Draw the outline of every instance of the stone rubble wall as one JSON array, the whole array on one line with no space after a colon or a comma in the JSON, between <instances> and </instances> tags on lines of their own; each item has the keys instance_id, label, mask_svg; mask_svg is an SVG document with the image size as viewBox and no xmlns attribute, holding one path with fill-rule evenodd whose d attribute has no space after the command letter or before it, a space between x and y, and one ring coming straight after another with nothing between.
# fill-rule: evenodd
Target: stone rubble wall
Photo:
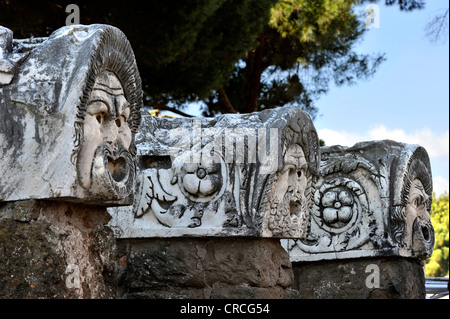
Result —
<instances>
[{"instance_id":1,"label":"stone rubble wall","mask_svg":"<svg viewBox=\"0 0 450 319\"><path fill-rule=\"evenodd\" d=\"M298 298L298 290L292 289L294 276L288 254L280 245L278 240L272 239L205 238L170 238L168 239L145 239L119 240L118 244L122 262L126 265L126 271L122 277L121 298L150 298L227 299L289 299Z\"/></svg>"},{"instance_id":2,"label":"stone rubble wall","mask_svg":"<svg viewBox=\"0 0 450 319\"><path fill-rule=\"evenodd\" d=\"M77 299L96 298L115 298L119 272L115 239L112 231L106 225L110 218L105 208L92 207L78 204L30 200L0 204L0 298L24 299L39 298L73 298Z\"/></svg>"},{"instance_id":3,"label":"stone rubble wall","mask_svg":"<svg viewBox=\"0 0 450 319\"><path fill-rule=\"evenodd\" d=\"M295 279L294 287L299 290L299 299L425 299L425 281L423 264L415 259L399 257L373 257L369 258L359 258L339 260L329 260L306 262L294 262L292 267Z\"/></svg>"}]
</instances>

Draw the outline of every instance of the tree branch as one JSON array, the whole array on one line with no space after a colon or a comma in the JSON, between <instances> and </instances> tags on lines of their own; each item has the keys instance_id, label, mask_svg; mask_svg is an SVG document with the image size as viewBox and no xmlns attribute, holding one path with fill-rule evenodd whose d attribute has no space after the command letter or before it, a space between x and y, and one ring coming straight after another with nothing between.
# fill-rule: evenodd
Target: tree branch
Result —
<instances>
[{"instance_id":1,"label":"tree branch","mask_svg":"<svg viewBox=\"0 0 450 319\"><path fill-rule=\"evenodd\" d=\"M248 54L248 58L246 60L247 64L246 73L246 96L244 109L243 113L251 113L257 111L258 100L259 98L261 86L261 77L263 69L263 58L265 43L264 37L259 38L259 46L253 51Z\"/></svg>"},{"instance_id":2,"label":"tree branch","mask_svg":"<svg viewBox=\"0 0 450 319\"><path fill-rule=\"evenodd\" d=\"M225 90L223 86L222 86L218 89L219 99L226 114L227 113L231 113L236 114L237 112L231 103Z\"/></svg>"},{"instance_id":3,"label":"tree branch","mask_svg":"<svg viewBox=\"0 0 450 319\"><path fill-rule=\"evenodd\" d=\"M177 109L170 107L169 106L155 103L151 103L153 104L151 106L160 110L164 110L169 111L182 116L187 117L195 117L195 116L185 113Z\"/></svg>"},{"instance_id":4,"label":"tree branch","mask_svg":"<svg viewBox=\"0 0 450 319\"><path fill-rule=\"evenodd\" d=\"M440 38L444 42L446 39L446 32L448 35L448 23L447 18L449 13L449 9L447 8L443 14L437 14L426 26L425 31L426 29L426 34L429 39L431 42L435 43L439 42Z\"/></svg>"}]
</instances>

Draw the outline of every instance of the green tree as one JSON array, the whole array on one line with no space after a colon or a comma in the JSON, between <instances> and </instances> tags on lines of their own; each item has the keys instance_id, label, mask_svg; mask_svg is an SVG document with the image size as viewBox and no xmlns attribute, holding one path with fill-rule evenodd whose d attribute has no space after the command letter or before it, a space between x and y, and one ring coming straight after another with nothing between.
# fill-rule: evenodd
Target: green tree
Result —
<instances>
[{"instance_id":1,"label":"green tree","mask_svg":"<svg viewBox=\"0 0 450 319\"><path fill-rule=\"evenodd\" d=\"M184 102L206 97L230 77L236 62L256 45L257 36L268 22L270 9L276 0L189 0L167 1L163 0L143 1L131 0L120 2L112 2L105 0L91 1L57 0L0 0L0 24L11 29L14 33L15 38L36 37L48 36L51 32L65 25L66 14L65 9L68 4L77 3L80 9L80 24L102 23L116 26L126 34L133 48L141 75L147 105L161 107L173 105L180 108Z\"/></svg>"},{"instance_id":2,"label":"green tree","mask_svg":"<svg viewBox=\"0 0 450 319\"><path fill-rule=\"evenodd\" d=\"M426 275L430 277L441 277L449 275L449 194L443 194L436 199L433 193L433 201L431 209L431 219L435 232L435 243L432 257L427 260L426 265Z\"/></svg>"},{"instance_id":3,"label":"green tree","mask_svg":"<svg viewBox=\"0 0 450 319\"><path fill-rule=\"evenodd\" d=\"M363 17L354 12L354 8L358 1L352 0L318 1L291 0L278 2L271 8L269 21L258 38L258 46L249 52L236 66L235 71L229 81L218 89L206 102L208 114L219 112L230 112L248 113L267 108L288 105L300 105L314 117L315 111L314 98L327 91L329 81L333 80L337 85L352 84L358 79L369 77L383 59L383 55L358 55L352 49L365 31Z\"/></svg>"},{"instance_id":4,"label":"green tree","mask_svg":"<svg viewBox=\"0 0 450 319\"><path fill-rule=\"evenodd\" d=\"M336 0L332 1L287 0L279 1L271 8L269 22L258 37L258 46L252 50L235 66L235 70L228 82L218 88L205 102L206 107L203 114L210 115L229 112L248 113L278 106L299 105L314 118L317 111L313 101L319 96L327 92L330 80L339 86L355 84L358 80L370 78L384 58L384 54L357 54L354 50L355 44L361 40L365 30L366 11L357 12L358 5L380 1ZM385 0L386 5L398 5L401 11L408 11L424 8L424 2L415 0Z\"/></svg>"}]
</instances>

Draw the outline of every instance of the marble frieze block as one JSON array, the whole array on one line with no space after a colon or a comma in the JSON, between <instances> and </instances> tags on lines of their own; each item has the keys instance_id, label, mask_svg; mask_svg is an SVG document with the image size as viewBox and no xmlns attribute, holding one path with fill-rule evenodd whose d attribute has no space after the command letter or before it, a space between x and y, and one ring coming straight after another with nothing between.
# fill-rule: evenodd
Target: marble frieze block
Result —
<instances>
[{"instance_id":1,"label":"marble frieze block","mask_svg":"<svg viewBox=\"0 0 450 319\"><path fill-rule=\"evenodd\" d=\"M135 201L132 206L108 209L113 218L109 224L119 238L198 236L243 236L289 238L303 238L309 226L311 208L320 161L319 143L316 131L309 116L298 107L285 107L244 115L227 114L214 118L157 118L149 115L143 116L140 130L136 137L138 172Z\"/></svg>"},{"instance_id":2,"label":"marble frieze block","mask_svg":"<svg viewBox=\"0 0 450 319\"><path fill-rule=\"evenodd\" d=\"M330 146L321 148L320 178L317 182L311 216L311 226L308 234L305 238L281 241L290 254L291 261L302 261L353 258L377 256L397 256L417 258L423 260L431 256L434 243L434 230L430 220L430 213L432 198L432 179L429 158L425 149L421 146L405 144L387 140L356 143L353 147Z\"/></svg>"},{"instance_id":3,"label":"marble frieze block","mask_svg":"<svg viewBox=\"0 0 450 319\"><path fill-rule=\"evenodd\" d=\"M132 49L125 35L114 26L98 25L77 25L60 28L46 38L14 39L11 30L0 28L0 201L12 201L34 199L59 200L110 205L131 204L134 190L136 170L135 158L136 150L134 138L140 122L142 101L141 81Z\"/></svg>"}]
</instances>

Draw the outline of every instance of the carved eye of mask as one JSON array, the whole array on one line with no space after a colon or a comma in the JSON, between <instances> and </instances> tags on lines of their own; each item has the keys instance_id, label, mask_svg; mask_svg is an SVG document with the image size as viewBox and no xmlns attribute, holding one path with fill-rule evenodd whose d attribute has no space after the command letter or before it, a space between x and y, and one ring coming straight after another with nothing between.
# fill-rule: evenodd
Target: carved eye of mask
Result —
<instances>
[{"instance_id":1,"label":"carved eye of mask","mask_svg":"<svg viewBox=\"0 0 450 319\"><path fill-rule=\"evenodd\" d=\"M126 106L123 112L115 119L115 123L118 128L120 128L127 124L127 123L129 116L130 112L130 108L127 106Z\"/></svg>"},{"instance_id":2,"label":"carved eye of mask","mask_svg":"<svg viewBox=\"0 0 450 319\"><path fill-rule=\"evenodd\" d=\"M108 111L108 107L107 106L103 101L95 100L90 102L87 109L87 113L95 117L95 118L99 124L103 124L104 120L105 117Z\"/></svg>"},{"instance_id":3,"label":"carved eye of mask","mask_svg":"<svg viewBox=\"0 0 450 319\"><path fill-rule=\"evenodd\" d=\"M414 207L414 208L423 210L427 210L427 207L428 195L426 194L422 184L419 180L414 180L413 182L413 186L410 192L408 203Z\"/></svg>"},{"instance_id":4,"label":"carved eye of mask","mask_svg":"<svg viewBox=\"0 0 450 319\"><path fill-rule=\"evenodd\" d=\"M417 208L418 208L422 207L425 203L424 197L420 195L416 196L413 200L413 205Z\"/></svg>"}]
</instances>

